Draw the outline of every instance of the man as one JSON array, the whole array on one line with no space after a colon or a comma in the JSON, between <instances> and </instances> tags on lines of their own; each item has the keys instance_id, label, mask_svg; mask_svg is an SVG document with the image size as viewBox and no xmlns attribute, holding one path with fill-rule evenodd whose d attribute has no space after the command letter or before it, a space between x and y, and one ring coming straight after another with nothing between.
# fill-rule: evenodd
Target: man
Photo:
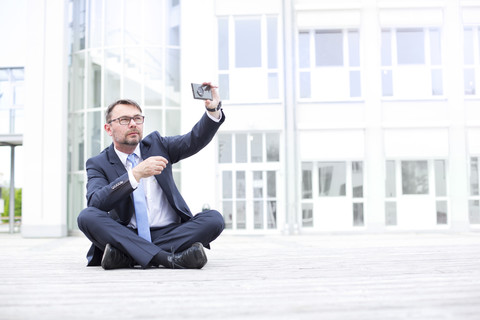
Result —
<instances>
[{"instance_id":1,"label":"man","mask_svg":"<svg viewBox=\"0 0 480 320\"><path fill-rule=\"evenodd\" d=\"M220 235L224 227L224 220L221 214L214 210L207 210L193 216L174 183L172 172L172 164L197 153L210 142L225 119L216 87L206 82L212 91L212 100L205 100L206 113L188 134L164 138L156 131L143 138L143 129L144 117L138 104L130 100L119 100L110 105L106 112L104 129L112 138L113 143L98 155L87 160L86 165L88 179L87 186L87 208L80 213L77 221L79 228L93 244L87 254L88 266L101 266L105 269L129 268L137 264L143 268L163 266L167 268L202 268L207 261L203 246L209 248L210 243Z\"/></svg>"}]
</instances>

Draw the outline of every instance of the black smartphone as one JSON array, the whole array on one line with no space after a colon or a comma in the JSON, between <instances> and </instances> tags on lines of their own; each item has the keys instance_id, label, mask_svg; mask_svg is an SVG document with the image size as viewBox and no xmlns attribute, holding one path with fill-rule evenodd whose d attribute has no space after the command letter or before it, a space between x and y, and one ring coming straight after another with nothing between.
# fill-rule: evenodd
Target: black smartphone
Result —
<instances>
[{"instance_id":1,"label":"black smartphone","mask_svg":"<svg viewBox=\"0 0 480 320\"><path fill-rule=\"evenodd\" d=\"M210 100L214 100L212 98L212 94L211 87L208 85L198 84L192 83L191 85L194 99Z\"/></svg>"}]
</instances>

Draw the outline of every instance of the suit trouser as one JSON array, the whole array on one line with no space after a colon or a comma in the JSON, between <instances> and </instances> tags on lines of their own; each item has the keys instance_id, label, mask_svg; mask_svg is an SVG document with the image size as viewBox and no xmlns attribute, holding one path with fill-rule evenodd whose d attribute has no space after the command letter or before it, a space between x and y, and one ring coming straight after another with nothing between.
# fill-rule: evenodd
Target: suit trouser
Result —
<instances>
[{"instance_id":1,"label":"suit trouser","mask_svg":"<svg viewBox=\"0 0 480 320\"><path fill-rule=\"evenodd\" d=\"M136 230L125 226L112 219L106 212L93 207L88 207L81 212L77 220L79 228L94 245L99 250L103 251L107 243L108 243L132 257L135 261L143 267L147 267L152 258L159 253L163 253L166 256L171 253L181 252L189 248L196 242L201 242L206 248L210 248L209 244L219 236L224 228L224 220L222 215L218 211L212 210L204 211L197 214L190 220L182 223L174 223L164 227L155 227L150 229L151 233L152 243L138 236ZM94 253L88 252L87 257L90 261L89 255ZM98 265L98 263L91 264L89 260L89 265Z\"/></svg>"}]
</instances>

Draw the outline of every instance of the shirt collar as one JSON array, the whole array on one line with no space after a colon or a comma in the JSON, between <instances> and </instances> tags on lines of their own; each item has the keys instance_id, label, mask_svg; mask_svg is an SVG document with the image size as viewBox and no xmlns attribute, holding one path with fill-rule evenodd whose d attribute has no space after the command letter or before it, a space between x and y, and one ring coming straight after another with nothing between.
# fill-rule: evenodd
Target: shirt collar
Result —
<instances>
[{"instance_id":1,"label":"shirt collar","mask_svg":"<svg viewBox=\"0 0 480 320\"><path fill-rule=\"evenodd\" d=\"M115 151L122 163L126 166L128 165L127 162L127 158L129 154L124 153L120 151L115 148L114 149ZM142 159L140 149L138 144L137 146L133 153L135 153L139 158L140 159ZM142 160L138 160L140 161Z\"/></svg>"}]
</instances>

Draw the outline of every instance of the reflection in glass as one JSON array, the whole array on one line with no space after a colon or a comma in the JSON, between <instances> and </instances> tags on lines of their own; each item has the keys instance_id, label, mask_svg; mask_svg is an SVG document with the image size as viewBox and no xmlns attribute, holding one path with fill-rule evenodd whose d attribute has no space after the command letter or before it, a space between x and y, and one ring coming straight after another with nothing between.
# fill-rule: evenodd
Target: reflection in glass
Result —
<instances>
[{"instance_id":1,"label":"reflection in glass","mask_svg":"<svg viewBox=\"0 0 480 320\"><path fill-rule=\"evenodd\" d=\"M267 171L267 197L271 198L275 198L276 196L276 171Z\"/></svg>"},{"instance_id":2,"label":"reflection in glass","mask_svg":"<svg viewBox=\"0 0 480 320\"><path fill-rule=\"evenodd\" d=\"M113 49L111 50L105 50L105 76L104 91L105 101L107 105L119 99L121 94L120 89L120 73L119 66L121 66L121 49Z\"/></svg>"},{"instance_id":3,"label":"reflection in glass","mask_svg":"<svg viewBox=\"0 0 480 320\"><path fill-rule=\"evenodd\" d=\"M267 162L278 162L279 160L279 150L280 138L278 133L267 133L266 136L266 145L267 151L266 149L267 155Z\"/></svg>"},{"instance_id":4,"label":"reflection in glass","mask_svg":"<svg viewBox=\"0 0 480 320\"><path fill-rule=\"evenodd\" d=\"M167 49L166 70L166 87L165 89L167 97L167 104L173 106L180 106L180 49Z\"/></svg>"},{"instance_id":5,"label":"reflection in glass","mask_svg":"<svg viewBox=\"0 0 480 320\"><path fill-rule=\"evenodd\" d=\"M233 205L233 201L229 200L225 201L223 201L223 208L222 212L225 222L225 228L227 229L231 229L233 224L233 208L232 210Z\"/></svg>"},{"instance_id":6,"label":"reflection in glass","mask_svg":"<svg viewBox=\"0 0 480 320\"><path fill-rule=\"evenodd\" d=\"M235 66L238 68L261 67L261 26L260 19L244 19L240 18L235 20Z\"/></svg>"},{"instance_id":7,"label":"reflection in glass","mask_svg":"<svg viewBox=\"0 0 480 320\"><path fill-rule=\"evenodd\" d=\"M401 165L402 167L402 188L403 194L429 194L428 161L402 161Z\"/></svg>"},{"instance_id":8,"label":"reflection in glass","mask_svg":"<svg viewBox=\"0 0 480 320\"><path fill-rule=\"evenodd\" d=\"M476 93L475 75L475 71L472 67L472 69L464 69L464 94L467 95L475 95Z\"/></svg>"},{"instance_id":9,"label":"reflection in glass","mask_svg":"<svg viewBox=\"0 0 480 320\"><path fill-rule=\"evenodd\" d=\"M251 162L262 162L263 160L263 143L262 134L252 134L251 137Z\"/></svg>"},{"instance_id":10,"label":"reflection in glass","mask_svg":"<svg viewBox=\"0 0 480 320\"><path fill-rule=\"evenodd\" d=\"M87 73L89 80L87 84L88 87L87 92L87 108L97 108L101 107L101 88L102 58L102 54L101 50L89 50L87 53L87 57L88 61L87 68L88 68Z\"/></svg>"},{"instance_id":11,"label":"reflection in glass","mask_svg":"<svg viewBox=\"0 0 480 320\"><path fill-rule=\"evenodd\" d=\"M267 201L267 228L270 229L274 229L276 228L276 224L277 218L276 220L277 212L277 202L275 201Z\"/></svg>"},{"instance_id":12,"label":"reflection in glass","mask_svg":"<svg viewBox=\"0 0 480 320\"><path fill-rule=\"evenodd\" d=\"M160 131L163 126L163 121L162 123L163 115L163 111L160 109L150 109L144 108L145 119L144 126L144 136L148 135L149 134L154 131Z\"/></svg>"},{"instance_id":13,"label":"reflection in glass","mask_svg":"<svg viewBox=\"0 0 480 320\"><path fill-rule=\"evenodd\" d=\"M447 201L443 200L441 201L436 201L436 216L437 224L447 224Z\"/></svg>"},{"instance_id":14,"label":"reflection in glass","mask_svg":"<svg viewBox=\"0 0 480 320\"><path fill-rule=\"evenodd\" d=\"M470 200L469 203L469 218L470 224L480 224L480 201L478 200Z\"/></svg>"},{"instance_id":15,"label":"reflection in glass","mask_svg":"<svg viewBox=\"0 0 480 320\"><path fill-rule=\"evenodd\" d=\"M356 226L364 226L364 220L363 203L353 203L353 225Z\"/></svg>"},{"instance_id":16,"label":"reflection in glass","mask_svg":"<svg viewBox=\"0 0 480 320\"><path fill-rule=\"evenodd\" d=\"M254 171L253 174L253 197L256 198L262 198L263 196L263 172L261 171Z\"/></svg>"},{"instance_id":17,"label":"reflection in glass","mask_svg":"<svg viewBox=\"0 0 480 320\"><path fill-rule=\"evenodd\" d=\"M388 201L390 202L385 202L385 224L388 226L393 226L397 225L397 207L396 202L394 202Z\"/></svg>"},{"instance_id":18,"label":"reflection in glass","mask_svg":"<svg viewBox=\"0 0 480 320\"><path fill-rule=\"evenodd\" d=\"M263 229L263 201L254 201L254 229Z\"/></svg>"},{"instance_id":19,"label":"reflection in glass","mask_svg":"<svg viewBox=\"0 0 480 320\"><path fill-rule=\"evenodd\" d=\"M312 173L311 169L303 169L302 172L302 199L311 199L313 194L312 189Z\"/></svg>"},{"instance_id":20,"label":"reflection in glass","mask_svg":"<svg viewBox=\"0 0 480 320\"><path fill-rule=\"evenodd\" d=\"M352 162L352 194L354 198L362 198L363 196L363 162L359 161L356 161Z\"/></svg>"},{"instance_id":21,"label":"reflection in glass","mask_svg":"<svg viewBox=\"0 0 480 320\"><path fill-rule=\"evenodd\" d=\"M447 195L447 188L446 173L445 160L435 160L434 166L435 174L435 192L437 197L442 197Z\"/></svg>"},{"instance_id":22,"label":"reflection in glass","mask_svg":"<svg viewBox=\"0 0 480 320\"><path fill-rule=\"evenodd\" d=\"M123 96L138 102L141 101L142 74L142 50L139 48L125 48L124 51L123 78L124 83L123 88Z\"/></svg>"},{"instance_id":23,"label":"reflection in glass","mask_svg":"<svg viewBox=\"0 0 480 320\"><path fill-rule=\"evenodd\" d=\"M318 162L319 196L346 196L346 166L345 162Z\"/></svg>"},{"instance_id":24,"label":"reflection in glass","mask_svg":"<svg viewBox=\"0 0 480 320\"><path fill-rule=\"evenodd\" d=\"M122 29L121 24L123 20L118 17L122 17L122 7L117 0L105 0L105 46L117 46L121 45L122 41ZM133 21L138 22L138 17L135 17Z\"/></svg>"},{"instance_id":25,"label":"reflection in glass","mask_svg":"<svg viewBox=\"0 0 480 320\"><path fill-rule=\"evenodd\" d=\"M99 154L101 150L101 137L102 123L103 123L102 119L102 115L100 111L93 112L87 112L87 132L86 130L87 137L87 158L94 156Z\"/></svg>"},{"instance_id":26,"label":"reflection in glass","mask_svg":"<svg viewBox=\"0 0 480 320\"><path fill-rule=\"evenodd\" d=\"M235 137L235 149L236 153L235 155L235 159L237 163L246 163L247 161L247 134L236 134Z\"/></svg>"},{"instance_id":27,"label":"reflection in glass","mask_svg":"<svg viewBox=\"0 0 480 320\"><path fill-rule=\"evenodd\" d=\"M245 198L246 196L246 186L245 171L237 171L236 174L236 198Z\"/></svg>"},{"instance_id":28,"label":"reflection in glass","mask_svg":"<svg viewBox=\"0 0 480 320\"><path fill-rule=\"evenodd\" d=\"M470 195L475 196L480 194L479 183L479 158L477 157L471 157L470 160Z\"/></svg>"},{"instance_id":29,"label":"reflection in glass","mask_svg":"<svg viewBox=\"0 0 480 320\"><path fill-rule=\"evenodd\" d=\"M424 64L425 62L425 54L424 35L424 31L421 29L398 29L396 34L397 38L397 61L399 65Z\"/></svg>"},{"instance_id":30,"label":"reflection in glass","mask_svg":"<svg viewBox=\"0 0 480 320\"><path fill-rule=\"evenodd\" d=\"M222 174L222 196L224 199L227 198L232 198L233 196L233 181L232 172L230 171L223 171Z\"/></svg>"},{"instance_id":31,"label":"reflection in glass","mask_svg":"<svg viewBox=\"0 0 480 320\"><path fill-rule=\"evenodd\" d=\"M143 73L144 71L145 89L145 105L163 106L163 97L164 79L162 59L163 59L163 50L156 48L145 48L144 65Z\"/></svg>"},{"instance_id":32,"label":"reflection in glass","mask_svg":"<svg viewBox=\"0 0 480 320\"><path fill-rule=\"evenodd\" d=\"M218 134L218 152L219 160L218 158L219 163L231 163L232 161L232 135L228 134Z\"/></svg>"},{"instance_id":33,"label":"reflection in glass","mask_svg":"<svg viewBox=\"0 0 480 320\"><path fill-rule=\"evenodd\" d=\"M237 200L236 203L236 225L237 229L246 229L246 201L244 200Z\"/></svg>"},{"instance_id":34,"label":"reflection in glass","mask_svg":"<svg viewBox=\"0 0 480 320\"><path fill-rule=\"evenodd\" d=\"M166 112L166 116L165 135L170 136L178 135L181 134L180 112L180 110L178 109L167 109Z\"/></svg>"},{"instance_id":35,"label":"reflection in glass","mask_svg":"<svg viewBox=\"0 0 480 320\"><path fill-rule=\"evenodd\" d=\"M313 227L313 204L311 203L303 203L302 206L302 227Z\"/></svg>"},{"instance_id":36,"label":"reflection in glass","mask_svg":"<svg viewBox=\"0 0 480 320\"><path fill-rule=\"evenodd\" d=\"M316 62L316 66L344 66L343 57L343 35L341 30L320 30L315 32L315 44Z\"/></svg>"},{"instance_id":37,"label":"reflection in glass","mask_svg":"<svg viewBox=\"0 0 480 320\"><path fill-rule=\"evenodd\" d=\"M386 197L396 197L396 176L395 161L389 161L391 160L387 161L386 162L386 178L385 183Z\"/></svg>"}]
</instances>

